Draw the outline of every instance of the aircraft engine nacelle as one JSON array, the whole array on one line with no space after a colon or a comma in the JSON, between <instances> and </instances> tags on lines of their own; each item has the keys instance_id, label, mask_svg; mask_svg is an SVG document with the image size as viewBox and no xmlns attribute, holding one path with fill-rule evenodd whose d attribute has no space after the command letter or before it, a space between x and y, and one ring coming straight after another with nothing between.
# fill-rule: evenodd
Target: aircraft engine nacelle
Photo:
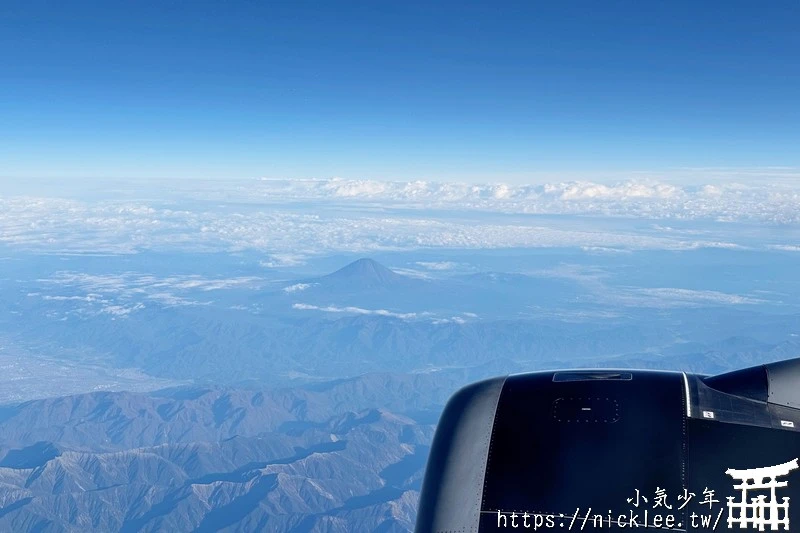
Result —
<instances>
[{"instance_id":1,"label":"aircraft engine nacelle","mask_svg":"<svg viewBox=\"0 0 800 533\"><path fill-rule=\"evenodd\" d=\"M786 530L789 523L800 530L800 471L796 462L800 454L800 358L710 377L676 372L618 370L572 370L529 373L486 380L468 386L455 393L444 409L434 438L422 488L416 533L475 533L530 530L587 531L646 527L687 531L736 528L765 531Z\"/></svg>"}]
</instances>

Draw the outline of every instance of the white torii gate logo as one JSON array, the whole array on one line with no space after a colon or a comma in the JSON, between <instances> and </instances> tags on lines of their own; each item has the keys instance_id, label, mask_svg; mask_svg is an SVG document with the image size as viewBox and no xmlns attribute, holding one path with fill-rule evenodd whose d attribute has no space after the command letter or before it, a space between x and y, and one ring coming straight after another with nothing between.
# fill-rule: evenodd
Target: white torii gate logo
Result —
<instances>
[{"instance_id":1,"label":"white torii gate logo","mask_svg":"<svg viewBox=\"0 0 800 533\"><path fill-rule=\"evenodd\" d=\"M738 470L729 468L725 473L742 483L733 487L741 491L741 500L735 502L733 496L727 497L728 517L728 527L733 528L736 523L743 529L751 524L763 532L768 524L771 530L778 530L782 524L784 530L789 530L789 497L783 497L780 504L776 496L776 489L786 487L789 481L778 481L778 477L787 476L789 472L798 468L798 458L776 466ZM748 491L766 490L769 489L769 500L765 494L751 496L748 502ZM733 512L738 509L737 515Z\"/></svg>"}]
</instances>

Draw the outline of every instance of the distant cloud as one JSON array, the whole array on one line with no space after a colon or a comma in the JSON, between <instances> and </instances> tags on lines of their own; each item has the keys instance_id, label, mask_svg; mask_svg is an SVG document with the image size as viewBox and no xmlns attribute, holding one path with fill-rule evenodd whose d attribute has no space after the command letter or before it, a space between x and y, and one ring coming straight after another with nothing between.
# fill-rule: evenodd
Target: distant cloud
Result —
<instances>
[{"instance_id":1,"label":"distant cloud","mask_svg":"<svg viewBox=\"0 0 800 533\"><path fill-rule=\"evenodd\" d=\"M428 262L421 261L414 264L420 266L429 270L442 271L452 270L460 266L458 263L450 261Z\"/></svg>"},{"instance_id":2,"label":"distant cloud","mask_svg":"<svg viewBox=\"0 0 800 533\"><path fill-rule=\"evenodd\" d=\"M753 182L752 174L719 169L709 174L707 170L697 171L700 178L707 175L716 182L699 185L677 185L650 179L625 180L610 184L581 181L556 182L538 185L476 184L445 182L390 182L363 180L263 180L250 191L253 195L268 196L278 195L295 199L314 200L341 199L399 204L419 208L435 207L533 214L598 214L608 216L628 216L670 219L756 220L786 223L800 221L800 198L797 193L800 171L778 173L774 179ZM736 183L730 179L719 181L725 171L735 179L742 179L747 183Z\"/></svg>"},{"instance_id":3,"label":"distant cloud","mask_svg":"<svg viewBox=\"0 0 800 533\"><path fill-rule=\"evenodd\" d=\"M256 277L238 277L230 278L210 279L195 275L181 277L170 277L159 280L154 280L153 287L168 287L180 290L193 290L208 291L223 290L238 287L246 287L259 286L263 284L263 280Z\"/></svg>"},{"instance_id":4,"label":"distant cloud","mask_svg":"<svg viewBox=\"0 0 800 533\"><path fill-rule=\"evenodd\" d=\"M679 288L636 288L626 289L615 290L613 295L606 296L617 303L623 305L638 307L671 308L678 307L697 307L739 305L750 305L770 303L766 300L752 297L709 290L695 290Z\"/></svg>"},{"instance_id":5,"label":"distant cloud","mask_svg":"<svg viewBox=\"0 0 800 533\"><path fill-rule=\"evenodd\" d=\"M576 201L602 199L606 200L653 199L670 199L684 196L684 191L674 186L666 184L629 181L610 186L589 182L579 182L552 184L544 187L545 193L556 197L563 201Z\"/></svg>"},{"instance_id":6,"label":"distant cloud","mask_svg":"<svg viewBox=\"0 0 800 533\"><path fill-rule=\"evenodd\" d=\"M650 180L627 180L609 185L585 181L556 182L542 185L474 184L440 182L391 182L335 179L331 180L299 180L237 181L193 188L191 183L176 185L181 195L169 203L109 200L87 202L60 198L22 197L0 197L0 243L10 247L44 253L75 254L130 254L151 250L230 252L253 250L265 255L260 264L266 268L289 268L305 264L308 259L322 254L341 253L365 254L416 249L456 248L469 249L528 247L583 247L589 251L650 249L689 250L709 247L728 248L742 247L744 235L721 223L746 222L757 228L800 223L800 189L795 181L749 184L721 182L681 186ZM716 223L714 233L692 232L691 222ZM424 261L418 265L430 271L449 269L448 262ZM530 215L558 215L558 220ZM779 237L767 241L782 246ZM648 224L635 223L643 218Z\"/></svg>"},{"instance_id":7,"label":"distant cloud","mask_svg":"<svg viewBox=\"0 0 800 533\"><path fill-rule=\"evenodd\" d=\"M618 306L661 308L723 306L734 305L752 305L770 303L780 303L773 300L767 300L747 295L734 294L711 290L698 290L672 287L644 288L618 286L608 283L612 277L610 273L600 268L569 264L562 264L553 268L526 272L527 275L538 277L557 278L573 281L591 294L591 298L595 303Z\"/></svg>"},{"instance_id":8,"label":"distant cloud","mask_svg":"<svg viewBox=\"0 0 800 533\"><path fill-rule=\"evenodd\" d=\"M333 305L321 306L303 303L295 303L291 307L296 310L362 315L370 315L401 319L404 320L427 320L436 325L453 323L460 324L464 324L470 319L477 319L479 315L469 312L464 312L454 316L444 317L438 316L433 313L428 311L403 313L382 309L368 309L351 306L337 306Z\"/></svg>"},{"instance_id":9,"label":"distant cloud","mask_svg":"<svg viewBox=\"0 0 800 533\"><path fill-rule=\"evenodd\" d=\"M28 296L41 296L42 299L46 301L79 301L88 303L101 302L106 302L106 300L94 294L90 294L83 296L72 296L50 295L42 295L39 293L29 293Z\"/></svg>"},{"instance_id":10,"label":"distant cloud","mask_svg":"<svg viewBox=\"0 0 800 533\"><path fill-rule=\"evenodd\" d=\"M422 271L415 269L404 268L398 267L392 267L391 270L396 273L406 276L422 280L431 280L431 275L427 272Z\"/></svg>"},{"instance_id":11,"label":"distant cloud","mask_svg":"<svg viewBox=\"0 0 800 533\"><path fill-rule=\"evenodd\" d=\"M212 301L199 301L185 298L166 292L160 292L151 294L146 297L161 304L165 307L198 306L209 305L213 303Z\"/></svg>"},{"instance_id":12,"label":"distant cloud","mask_svg":"<svg viewBox=\"0 0 800 533\"><path fill-rule=\"evenodd\" d=\"M771 249L785 251L796 252L800 252L800 245L795 245L787 244L785 245L769 245L768 248Z\"/></svg>"},{"instance_id":13,"label":"distant cloud","mask_svg":"<svg viewBox=\"0 0 800 533\"><path fill-rule=\"evenodd\" d=\"M285 292L290 293L296 292L303 291L313 286L315 284L303 283L298 283L283 288L282 290Z\"/></svg>"},{"instance_id":14,"label":"distant cloud","mask_svg":"<svg viewBox=\"0 0 800 533\"><path fill-rule=\"evenodd\" d=\"M585 285L600 285L603 279L609 277L609 273L605 270L599 267L582 265L578 264L563 263L551 268L525 271L524 274L535 277L567 279Z\"/></svg>"},{"instance_id":15,"label":"distant cloud","mask_svg":"<svg viewBox=\"0 0 800 533\"><path fill-rule=\"evenodd\" d=\"M145 307L142 300L165 307L204 306L215 303L207 298L208 292L238 288L249 288L256 289L266 284L263 279L252 277L208 278L196 275L160 277L133 272L102 275L68 271L60 271L50 277L37 280L42 290L28 293L28 297L57 302L83 303L83 306L72 305L66 315L89 315L106 314L118 317L124 317ZM200 299L190 297L199 293L204 296ZM78 292L82 294L60 294L64 292L73 293Z\"/></svg>"},{"instance_id":16,"label":"distant cloud","mask_svg":"<svg viewBox=\"0 0 800 533\"><path fill-rule=\"evenodd\" d=\"M289 253L280 253L271 255L269 260L259 262L263 266L269 268L277 268L297 266L304 265L306 261L306 257L302 255Z\"/></svg>"},{"instance_id":17,"label":"distant cloud","mask_svg":"<svg viewBox=\"0 0 800 533\"><path fill-rule=\"evenodd\" d=\"M64 212L41 212L31 217L24 211L0 214L0 242L30 250L62 253L99 252L135 253L142 250L240 251L249 249L269 252L269 258L261 263L266 268L280 268L302 265L308 257L339 252L368 254L376 252L429 248L573 247L578 246L636 249L660 249L679 250L736 245L721 241L619 228L611 230L584 223L567 228L557 222L547 225L543 222L511 224L494 222L477 213L474 220L457 220L416 216L416 212L379 216L358 212L342 216L302 215L277 211L253 214L246 218L234 212L162 212L162 221L147 212L147 220L120 218L118 211L137 212L120 207L111 213L94 212L88 217L79 214L88 207L77 204Z\"/></svg>"},{"instance_id":18,"label":"distant cloud","mask_svg":"<svg viewBox=\"0 0 800 533\"><path fill-rule=\"evenodd\" d=\"M460 324L466 324L466 319L462 317L458 316L454 316L449 318L433 319L432 323L436 325L453 323Z\"/></svg>"},{"instance_id":19,"label":"distant cloud","mask_svg":"<svg viewBox=\"0 0 800 533\"><path fill-rule=\"evenodd\" d=\"M405 320L411 320L416 318L421 315L414 313L398 313L383 309L367 309L350 306L345 307L327 306L319 306L301 303L295 303L291 308L298 310L313 310L331 313L343 313L365 315L375 315L387 317L397 318Z\"/></svg>"},{"instance_id":20,"label":"distant cloud","mask_svg":"<svg viewBox=\"0 0 800 533\"><path fill-rule=\"evenodd\" d=\"M324 190L329 191L334 197L372 197L384 195L393 187L390 183L368 180L346 180L334 179L329 181L323 186Z\"/></svg>"},{"instance_id":21,"label":"distant cloud","mask_svg":"<svg viewBox=\"0 0 800 533\"><path fill-rule=\"evenodd\" d=\"M110 305L102 308L100 312L111 315L115 317L124 318L134 312L145 308L144 304L139 303L130 306L116 305Z\"/></svg>"},{"instance_id":22,"label":"distant cloud","mask_svg":"<svg viewBox=\"0 0 800 533\"><path fill-rule=\"evenodd\" d=\"M592 254L612 254L629 253L632 251L627 249L615 248L599 246L582 246L581 249L586 252Z\"/></svg>"},{"instance_id":23,"label":"distant cloud","mask_svg":"<svg viewBox=\"0 0 800 533\"><path fill-rule=\"evenodd\" d=\"M138 294L145 293L150 293L156 290L170 289L174 291L200 291L205 292L243 287L258 288L268 283L264 279L251 276L220 278L210 278L198 275L190 275L161 277L135 272L128 272L117 274L92 274L70 271L59 271L50 277L37 280L45 285L56 285L77 287L96 292L90 295L98 298L100 294L109 293L129 292Z\"/></svg>"}]
</instances>

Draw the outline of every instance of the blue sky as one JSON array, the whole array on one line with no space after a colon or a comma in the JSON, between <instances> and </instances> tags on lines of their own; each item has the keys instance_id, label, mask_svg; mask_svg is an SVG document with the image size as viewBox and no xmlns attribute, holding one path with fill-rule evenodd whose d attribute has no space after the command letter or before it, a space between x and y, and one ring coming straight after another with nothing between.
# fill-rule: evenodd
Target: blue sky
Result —
<instances>
[{"instance_id":1,"label":"blue sky","mask_svg":"<svg viewBox=\"0 0 800 533\"><path fill-rule=\"evenodd\" d=\"M0 5L0 174L6 177L172 177L176 178L323 177L525 182L536 176L612 178L639 171L666 172L687 167L800 167L800 31L800 5L796 2L392 2L9 2Z\"/></svg>"}]
</instances>

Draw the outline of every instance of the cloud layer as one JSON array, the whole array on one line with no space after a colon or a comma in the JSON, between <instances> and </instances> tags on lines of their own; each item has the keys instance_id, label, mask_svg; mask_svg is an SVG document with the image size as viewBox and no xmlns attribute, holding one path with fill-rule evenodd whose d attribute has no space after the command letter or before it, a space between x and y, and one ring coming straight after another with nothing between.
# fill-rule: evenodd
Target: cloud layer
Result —
<instances>
[{"instance_id":1,"label":"cloud layer","mask_svg":"<svg viewBox=\"0 0 800 533\"><path fill-rule=\"evenodd\" d=\"M784 183L756 186L726 184L683 187L655 182L628 181L613 185L579 182L532 185L372 182L374 181L330 180L231 182L212 187L171 191L167 200L132 201L96 200L32 197L0 197L0 243L27 250L64 253L134 253L145 250L235 251L254 250L265 253L264 266L268 268L296 266L312 255L342 252L358 253L425 248L581 247L588 250L736 248L743 233L729 228L729 223L745 223L757 228L790 228L787 239L762 243L769 248L790 250L797 246L797 229L800 224L800 190ZM429 270L446 269L449 265L419 264ZM697 229L711 224L717 233Z\"/></svg>"},{"instance_id":2,"label":"cloud layer","mask_svg":"<svg viewBox=\"0 0 800 533\"><path fill-rule=\"evenodd\" d=\"M681 186L649 180L629 180L611 184L602 184L586 181L559 182L539 185L479 184L424 182L381 182L365 180L263 180L242 194L250 198L286 198L300 200L341 200L404 204L421 208L442 207L485 210L510 213L545 214L585 214L675 219L750 220L778 223L800 223L800 179L757 184L721 183Z\"/></svg>"}]
</instances>

